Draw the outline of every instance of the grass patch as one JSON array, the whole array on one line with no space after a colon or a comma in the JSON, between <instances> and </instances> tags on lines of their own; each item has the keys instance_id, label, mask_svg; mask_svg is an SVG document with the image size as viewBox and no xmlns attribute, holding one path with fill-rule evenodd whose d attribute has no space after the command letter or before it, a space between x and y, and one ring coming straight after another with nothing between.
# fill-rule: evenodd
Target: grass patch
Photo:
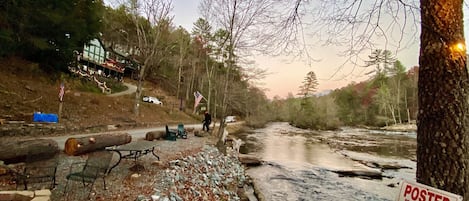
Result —
<instances>
[{"instance_id":1,"label":"grass patch","mask_svg":"<svg viewBox=\"0 0 469 201\"><path fill-rule=\"evenodd\" d=\"M97 93L101 94L101 91L94 82L86 80L87 79L80 79L80 81L79 82L75 82L76 86L75 86L77 90L81 91L82 92L88 92Z\"/></svg>"},{"instance_id":2,"label":"grass patch","mask_svg":"<svg viewBox=\"0 0 469 201\"><path fill-rule=\"evenodd\" d=\"M106 82L106 86L110 88L112 92L112 93L116 93L124 91L128 89L129 88L122 83L114 79L106 78L104 79L100 79L100 81L104 81Z\"/></svg>"}]
</instances>

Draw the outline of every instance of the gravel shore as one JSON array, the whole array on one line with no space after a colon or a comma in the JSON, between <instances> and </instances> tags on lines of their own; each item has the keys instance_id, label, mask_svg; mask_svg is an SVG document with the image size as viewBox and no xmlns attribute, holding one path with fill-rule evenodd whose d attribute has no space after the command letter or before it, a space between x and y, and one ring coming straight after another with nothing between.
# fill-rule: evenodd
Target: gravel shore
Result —
<instances>
[{"instance_id":1,"label":"gravel shore","mask_svg":"<svg viewBox=\"0 0 469 201\"><path fill-rule=\"evenodd\" d=\"M214 147L215 137L211 136L205 137L197 137L191 134L185 139L177 139L177 141L153 141L156 145L156 154L160 157L160 161L150 153L138 159L138 164L143 166L145 170L134 170L135 161L123 159L106 178L106 189L104 189L102 178L96 181L90 195L90 200L153 200L237 200L242 200L237 194L238 189L243 186L246 179L243 166L238 161L235 154L231 152L226 156L222 154ZM69 171L72 163L85 161L88 155L76 156L68 156L61 152L59 156L59 164L57 172L57 186L52 191L52 200L87 200L89 188L84 188L80 182L69 182L66 194L64 188L67 182L65 178ZM14 190L16 187L11 174L0 175L0 190ZM36 184L31 189L41 189L45 184ZM114 153L112 164L117 162L118 156Z\"/></svg>"}]
</instances>

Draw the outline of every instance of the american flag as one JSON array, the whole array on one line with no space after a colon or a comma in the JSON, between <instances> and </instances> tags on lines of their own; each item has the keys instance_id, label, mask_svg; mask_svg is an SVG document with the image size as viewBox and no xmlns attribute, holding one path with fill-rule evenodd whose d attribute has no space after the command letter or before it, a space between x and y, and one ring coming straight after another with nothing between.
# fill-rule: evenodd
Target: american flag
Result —
<instances>
[{"instance_id":1,"label":"american flag","mask_svg":"<svg viewBox=\"0 0 469 201\"><path fill-rule=\"evenodd\" d=\"M203 98L202 94L198 91L196 91L195 93L194 91L195 100L194 105L194 109L195 109L202 99Z\"/></svg>"},{"instance_id":2,"label":"american flag","mask_svg":"<svg viewBox=\"0 0 469 201\"><path fill-rule=\"evenodd\" d=\"M60 102L63 102L64 92L64 83L61 83L59 90L59 92L58 97Z\"/></svg>"}]
</instances>

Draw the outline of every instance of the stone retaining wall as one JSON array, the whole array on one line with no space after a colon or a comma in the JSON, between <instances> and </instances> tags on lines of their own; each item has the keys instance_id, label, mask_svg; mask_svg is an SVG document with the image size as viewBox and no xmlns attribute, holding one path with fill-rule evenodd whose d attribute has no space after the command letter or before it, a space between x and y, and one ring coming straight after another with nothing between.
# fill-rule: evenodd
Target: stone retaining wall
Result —
<instances>
[{"instance_id":1,"label":"stone retaining wall","mask_svg":"<svg viewBox=\"0 0 469 201\"><path fill-rule=\"evenodd\" d=\"M49 190L38 190L34 191L0 191L0 201L50 201L51 191Z\"/></svg>"}]
</instances>

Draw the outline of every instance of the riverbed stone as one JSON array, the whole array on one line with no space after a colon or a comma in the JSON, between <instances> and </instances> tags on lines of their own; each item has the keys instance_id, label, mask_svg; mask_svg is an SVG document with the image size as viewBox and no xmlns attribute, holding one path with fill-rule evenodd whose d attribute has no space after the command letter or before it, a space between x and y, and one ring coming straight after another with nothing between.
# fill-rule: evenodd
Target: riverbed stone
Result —
<instances>
[{"instance_id":1,"label":"riverbed stone","mask_svg":"<svg viewBox=\"0 0 469 201\"><path fill-rule=\"evenodd\" d=\"M245 173L241 164L237 159L231 155L226 156L222 154L213 146L205 146L200 153L180 159L171 161L169 164L169 168L163 172L164 182L168 187L160 192L170 192L168 198L168 199L177 201L182 200L193 200L194 198L198 198L220 200L240 200L235 192L237 191L231 187L236 187L245 177ZM160 200L165 199L160 197Z\"/></svg>"},{"instance_id":2,"label":"riverbed stone","mask_svg":"<svg viewBox=\"0 0 469 201\"><path fill-rule=\"evenodd\" d=\"M262 162L257 156L248 154L239 154L238 157L239 161L243 164L247 165L248 166L257 166L262 164Z\"/></svg>"}]
</instances>

